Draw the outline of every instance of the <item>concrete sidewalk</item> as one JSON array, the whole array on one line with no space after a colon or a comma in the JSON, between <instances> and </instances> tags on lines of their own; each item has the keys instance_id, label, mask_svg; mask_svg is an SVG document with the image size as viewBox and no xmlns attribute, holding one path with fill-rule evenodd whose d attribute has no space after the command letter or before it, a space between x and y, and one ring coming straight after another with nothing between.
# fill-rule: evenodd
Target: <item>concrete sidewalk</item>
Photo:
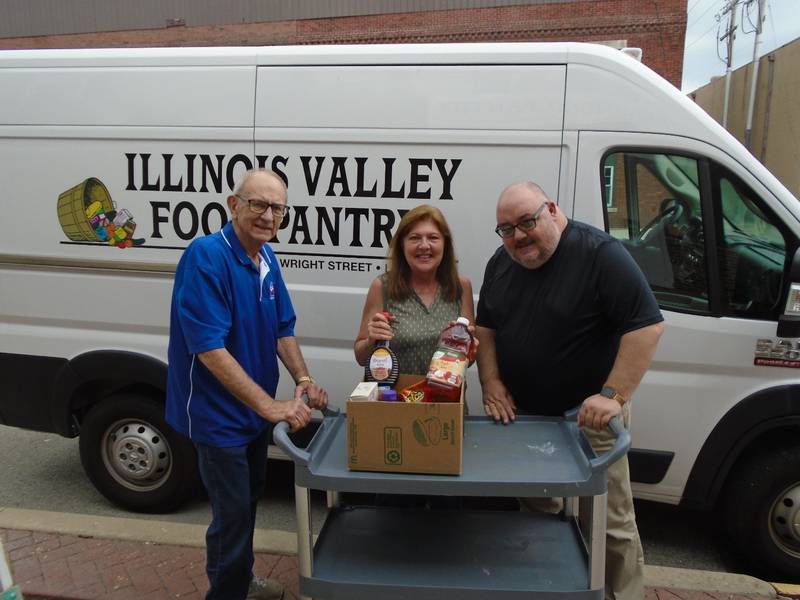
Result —
<instances>
[{"instance_id":1,"label":"concrete sidewalk","mask_svg":"<svg viewBox=\"0 0 800 600\"><path fill-rule=\"evenodd\" d=\"M0 508L0 537L8 555L14 581L22 590L27 600L161 599L202 600L207 589L204 543L205 526L178 524L137 519L125 519ZM648 566L646 570L647 600L729 600L743 598L759 599L779 597L774 586L761 580L742 575ZM287 600L299 599L295 534L287 532L258 530L254 544L257 552L255 571L257 575L276 578L287 587ZM780 590L788 595L798 591L790 586Z\"/></svg>"}]
</instances>

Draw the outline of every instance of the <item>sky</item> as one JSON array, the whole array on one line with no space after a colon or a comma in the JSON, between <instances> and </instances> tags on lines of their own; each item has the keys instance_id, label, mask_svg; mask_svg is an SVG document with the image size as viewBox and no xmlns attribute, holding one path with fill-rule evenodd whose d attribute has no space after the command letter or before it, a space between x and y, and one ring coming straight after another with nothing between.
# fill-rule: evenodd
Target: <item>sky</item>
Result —
<instances>
[{"instance_id":1,"label":"sky","mask_svg":"<svg viewBox=\"0 0 800 600\"><path fill-rule=\"evenodd\" d=\"M730 0L688 0L687 25L682 84L681 89L688 93L708 83L712 77L725 74L726 41L717 41L727 28L729 15L724 15L718 23L717 18ZM763 25L759 57L800 37L800 0L765 0L766 18ZM758 0L752 0L749 13L750 22L747 18L747 9L743 20L742 6L747 4L747 0L739 0L736 17L737 27L733 56L733 70L753 60L754 36L752 23L756 22L758 10Z\"/></svg>"}]
</instances>

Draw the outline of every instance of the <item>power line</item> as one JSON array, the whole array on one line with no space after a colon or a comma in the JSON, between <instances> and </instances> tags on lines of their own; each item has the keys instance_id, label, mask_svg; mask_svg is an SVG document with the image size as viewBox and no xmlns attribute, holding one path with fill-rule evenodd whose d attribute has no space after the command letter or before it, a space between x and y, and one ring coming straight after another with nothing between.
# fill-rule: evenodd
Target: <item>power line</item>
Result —
<instances>
[{"instance_id":1,"label":"power line","mask_svg":"<svg viewBox=\"0 0 800 600\"><path fill-rule=\"evenodd\" d=\"M694 3L690 6L687 9L687 15L703 1L704 0L694 0Z\"/></svg>"},{"instance_id":2,"label":"power line","mask_svg":"<svg viewBox=\"0 0 800 600\"><path fill-rule=\"evenodd\" d=\"M773 38L773 44L775 44L777 40L777 36L774 23L773 16L773 8L771 0L767 0L768 9L767 13L768 15Z\"/></svg>"},{"instance_id":3,"label":"power line","mask_svg":"<svg viewBox=\"0 0 800 600\"><path fill-rule=\"evenodd\" d=\"M746 17L752 28L750 31L746 31L743 26L742 31L745 35L753 34L757 30L757 26L752 20L751 13L751 9L753 5L753 0L747 0L742 7L742 23L744 26L744 18Z\"/></svg>"},{"instance_id":4,"label":"power line","mask_svg":"<svg viewBox=\"0 0 800 600\"><path fill-rule=\"evenodd\" d=\"M690 43L686 45L685 49L687 49L691 47L699 41L700 41L710 32L714 29L719 27L719 24L715 22L711 27L702 34L696 38L695 39L695 40Z\"/></svg>"},{"instance_id":5,"label":"power line","mask_svg":"<svg viewBox=\"0 0 800 600\"><path fill-rule=\"evenodd\" d=\"M714 8L715 4L712 2L706 9L706 10L697 17L692 23L687 26L687 29L691 27L699 21L703 17L713 8Z\"/></svg>"}]
</instances>

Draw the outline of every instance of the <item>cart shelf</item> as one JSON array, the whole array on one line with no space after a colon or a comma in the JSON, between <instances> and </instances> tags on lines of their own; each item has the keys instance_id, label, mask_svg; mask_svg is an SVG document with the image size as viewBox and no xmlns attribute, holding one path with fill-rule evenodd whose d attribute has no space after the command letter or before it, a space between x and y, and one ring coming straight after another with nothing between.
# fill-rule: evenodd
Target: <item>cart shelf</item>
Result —
<instances>
[{"instance_id":1,"label":"cart shelf","mask_svg":"<svg viewBox=\"0 0 800 600\"><path fill-rule=\"evenodd\" d=\"M447 511L357 507L332 510L316 543L313 562L313 578L301 578L301 589L312 596L334 600L391 600L409 598L416 600L489 598L530 599L533 592L541 598L602 598L602 590L589 591L588 558L574 520L563 520L554 515L492 511Z\"/></svg>"}]
</instances>

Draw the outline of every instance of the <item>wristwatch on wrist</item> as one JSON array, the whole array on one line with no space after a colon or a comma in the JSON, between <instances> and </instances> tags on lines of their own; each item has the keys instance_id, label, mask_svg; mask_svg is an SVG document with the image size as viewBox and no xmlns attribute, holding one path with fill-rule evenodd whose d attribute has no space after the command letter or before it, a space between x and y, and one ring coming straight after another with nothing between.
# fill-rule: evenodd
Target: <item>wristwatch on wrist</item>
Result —
<instances>
[{"instance_id":1,"label":"wristwatch on wrist","mask_svg":"<svg viewBox=\"0 0 800 600\"><path fill-rule=\"evenodd\" d=\"M312 377L308 375L306 375L299 377L296 381L296 385L299 385L303 383L311 383L311 384L315 383L315 381Z\"/></svg>"},{"instance_id":2,"label":"wristwatch on wrist","mask_svg":"<svg viewBox=\"0 0 800 600\"><path fill-rule=\"evenodd\" d=\"M615 400L622 406L626 403L626 398L619 394L613 387L605 385L601 390L600 395Z\"/></svg>"}]
</instances>

